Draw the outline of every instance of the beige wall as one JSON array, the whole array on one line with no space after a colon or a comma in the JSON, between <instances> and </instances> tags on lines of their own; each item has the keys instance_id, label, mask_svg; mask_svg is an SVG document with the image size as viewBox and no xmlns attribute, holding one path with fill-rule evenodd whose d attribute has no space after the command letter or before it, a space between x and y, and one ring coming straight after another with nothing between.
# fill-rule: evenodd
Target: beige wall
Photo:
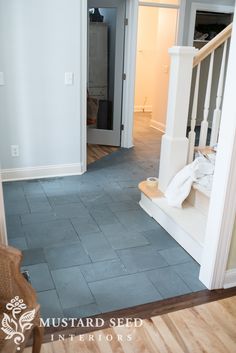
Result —
<instances>
[{"instance_id":1,"label":"beige wall","mask_svg":"<svg viewBox=\"0 0 236 353\"><path fill-rule=\"evenodd\" d=\"M170 59L168 53L168 49L174 45L176 33L177 10L151 8L147 7L139 7L138 39L137 54L135 104L135 109L138 109L153 110L153 120L165 124L166 114Z\"/></svg>"},{"instance_id":2,"label":"beige wall","mask_svg":"<svg viewBox=\"0 0 236 353\"><path fill-rule=\"evenodd\" d=\"M155 83L154 92L155 96L153 100L153 111L152 115L153 123L155 122L159 125L153 125L165 128L168 97L169 72L170 64L170 57L168 51L169 48L175 45L176 33L177 10L169 9L159 9L158 26L157 30L156 45L158 49L157 51L156 64Z\"/></svg>"},{"instance_id":3,"label":"beige wall","mask_svg":"<svg viewBox=\"0 0 236 353\"><path fill-rule=\"evenodd\" d=\"M236 221L235 219L235 224L232 238L231 247L229 257L228 264L227 268L230 269L236 269Z\"/></svg>"},{"instance_id":4,"label":"beige wall","mask_svg":"<svg viewBox=\"0 0 236 353\"><path fill-rule=\"evenodd\" d=\"M156 47L156 38L158 18L158 12L156 9L145 7L139 7L138 37L137 50L136 76L135 97L135 109L139 109L143 107L147 109L151 109L153 102L154 80L154 76L153 71L155 67Z\"/></svg>"}]
</instances>

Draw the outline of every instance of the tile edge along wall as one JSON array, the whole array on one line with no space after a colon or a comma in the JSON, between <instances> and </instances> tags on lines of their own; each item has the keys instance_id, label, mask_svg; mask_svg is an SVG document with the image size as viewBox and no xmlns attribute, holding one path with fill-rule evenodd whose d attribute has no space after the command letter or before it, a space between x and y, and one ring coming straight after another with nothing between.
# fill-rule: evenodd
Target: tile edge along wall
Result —
<instances>
[{"instance_id":1,"label":"tile edge along wall","mask_svg":"<svg viewBox=\"0 0 236 353\"><path fill-rule=\"evenodd\" d=\"M49 2L45 0L39 2L33 0L30 4L26 1L9 0L0 4L0 49L3 54L0 59L0 71L4 73L4 85L0 87L1 92L0 99L0 129L1 133L0 144L2 171L2 180L11 180L26 179L67 175L82 174L86 167L82 165L81 146L81 121L80 114L81 106L80 61L82 49L80 45L81 30L78 21L82 14L83 6L75 0L70 0L66 2L53 0ZM69 71L74 73L74 84L69 86L64 84L64 74ZM18 145L20 153L18 157L11 157L11 145Z\"/></svg>"}]
</instances>

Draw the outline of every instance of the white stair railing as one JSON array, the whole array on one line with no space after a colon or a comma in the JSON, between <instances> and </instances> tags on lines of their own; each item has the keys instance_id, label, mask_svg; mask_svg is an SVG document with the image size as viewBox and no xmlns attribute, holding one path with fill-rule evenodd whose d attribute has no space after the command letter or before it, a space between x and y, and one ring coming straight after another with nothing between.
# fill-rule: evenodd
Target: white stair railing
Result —
<instances>
[{"instance_id":1,"label":"white stair railing","mask_svg":"<svg viewBox=\"0 0 236 353\"><path fill-rule=\"evenodd\" d=\"M197 67L197 71L195 85L194 91L193 102L191 118L191 129L188 136L189 140L188 162L189 163L191 163L193 161L194 155L194 150L196 137L195 126L196 128L197 112L198 103L199 91L200 74L201 70L201 63L199 63Z\"/></svg>"},{"instance_id":2,"label":"white stair railing","mask_svg":"<svg viewBox=\"0 0 236 353\"><path fill-rule=\"evenodd\" d=\"M213 51L211 54L209 69L207 84L206 94L205 99L204 109L203 116L203 120L201 124L200 137L199 143L199 147L205 147L207 142L208 126L208 121L210 105L211 92L212 84L213 71L214 61L214 56L215 52Z\"/></svg>"},{"instance_id":3,"label":"white stair railing","mask_svg":"<svg viewBox=\"0 0 236 353\"><path fill-rule=\"evenodd\" d=\"M224 46L222 60L220 72L218 87L216 101L216 109L215 107L213 118L211 135L210 146L212 146L216 144L218 140L219 131L220 127L221 113L221 107L223 95L224 83L225 76L226 62L226 56L227 52L228 40L226 40L224 44Z\"/></svg>"},{"instance_id":4,"label":"white stair railing","mask_svg":"<svg viewBox=\"0 0 236 353\"><path fill-rule=\"evenodd\" d=\"M199 146L204 148L207 144L209 121L209 115L212 92L213 73L214 65L215 50L224 44L224 47L220 71L216 101L216 105L212 122L211 145L217 142L220 126L221 108L223 96L225 74L226 68L227 48L227 44L232 32L232 23L199 51L192 47L174 47L170 49L171 60L171 64L166 128L165 134L162 138L159 175L159 188L163 193L172 179L178 172L182 168L188 163L191 163L194 157L194 152L196 136L196 124L197 120L200 83L203 78L201 74L202 61L206 58L210 56L209 70L207 79L205 100L203 114L203 119L201 123L200 132ZM188 115L190 100L191 83L193 70L194 67L197 67L195 86L193 98L193 104L191 114L191 128L187 139L186 134L188 120Z\"/></svg>"},{"instance_id":5,"label":"white stair railing","mask_svg":"<svg viewBox=\"0 0 236 353\"><path fill-rule=\"evenodd\" d=\"M171 58L171 63L168 98L167 117L165 134L162 138L160 162L159 175L159 189L164 193L168 185L177 172L186 165L188 156L188 139L186 136L186 129L187 125L190 96L193 67L193 60L197 50L191 47L174 47L169 50Z\"/></svg>"}]
</instances>

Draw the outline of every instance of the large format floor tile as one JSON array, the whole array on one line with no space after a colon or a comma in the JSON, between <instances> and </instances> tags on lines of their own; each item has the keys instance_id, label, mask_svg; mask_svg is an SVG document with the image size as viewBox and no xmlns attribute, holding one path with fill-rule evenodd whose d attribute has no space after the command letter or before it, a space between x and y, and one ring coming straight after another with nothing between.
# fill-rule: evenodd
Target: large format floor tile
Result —
<instances>
[{"instance_id":1,"label":"large format floor tile","mask_svg":"<svg viewBox=\"0 0 236 353\"><path fill-rule=\"evenodd\" d=\"M30 248L45 247L52 246L56 244L64 244L69 242L78 241L79 239L77 234L69 220L58 220L55 221L44 223L35 224L25 227L25 231L27 236L27 241Z\"/></svg>"},{"instance_id":2,"label":"large format floor tile","mask_svg":"<svg viewBox=\"0 0 236 353\"><path fill-rule=\"evenodd\" d=\"M149 243L147 239L140 233L137 231L130 231L125 229L121 224L117 223L110 225L100 226L100 227L103 231L104 234L113 248L114 249L123 249L135 247L148 245Z\"/></svg>"},{"instance_id":3,"label":"large format floor tile","mask_svg":"<svg viewBox=\"0 0 236 353\"><path fill-rule=\"evenodd\" d=\"M47 290L49 291L39 292L37 294L38 301L40 305L40 312L43 319L45 320L49 318L63 318L64 314L61 305L59 301L58 295L56 290Z\"/></svg>"},{"instance_id":4,"label":"large format floor tile","mask_svg":"<svg viewBox=\"0 0 236 353\"><path fill-rule=\"evenodd\" d=\"M17 248L20 250L26 250L28 247L27 242L25 237L18 237L16 238L9 238L9 240L8 241L10 246Z\"/></svg>"},{"instance_id":5,"label":"large format floor tile","mask_svg":"<svg viewBox=\"0 0 236 353\"><path fill-rule=\"evenodd\" d=\"M113 259L118 257L105 237L102 233L92 233L94 234L89 234L86 236L82 238L82 244L92 260L93 262L100 261L108 260Z\"/></svg>"},{"instance_id":6,"label":"large format floor tile","mask_svg":"<svg viewBox=\"0 0 236 353\"><path fill-rule=\"evenodd\" d=\"M169 267L165 267L165 268L156 269L156 270L149 271L146 273L148 278L149 278L156 288L159 291L163 298L168 298L177 296L192 292L191 291L191 290L186 284L177 274L177 273L170 268Z\"/></svg>"},{"instance_id":7,"label":"large format floor tile","mask_svg":"<svg viewBox=\"0 0 236 353\"><path fill-rule=\"evenodd\" d=\"M174 265L184 263L193 260L192 258L182 247L178 246L179 247L175 247L159 251L159 252L169 265Z\"/></svg>"},{"instance_id":8,"label":"large format floor tile","mask_svg":"<svg viewBox=\"0 0 236 353\"><path fill-rule=\"evenodd\" d=\"M119 259L115 259L113 260L103 261L85 265L80 266L80 269L84 277L87 282L92 282L110 278L113 278L118 276L125 275L128 273L125 267Z\"/></svg>"},{"instance_id":9,"label":"large format floor tile","mask_svg":"<svg viewBox=\"0 0 236 353\"><path fill-rule=\"evenodd\" d=\"M79 241L71 243L67 243L63 245L56 245L52 247L45 248L44 251L46 259L48 263L50 269L54 270L55 269L64 268L78 265L90 263L91 261L89 257L82 246L80 241Z\"/></svg>"},{"instance_id":10,"label":"large format floor tile","mask_svg":"<svg viewBox=\"0 0 236 353\"><path fill-rule=\"evenodd\" d=\"M154 286L147 278L145 274L141 273L105 280L95 282L88 284L95 298L98 305L102 312L107 312L118 309L131 307L137 305L159 300L162 298Z\"/></svg>"},{"instance_id":11,"label":"large format floor tile","mask_svg":"<svg viewBox=\"0 0 236 353\"><path fill-rule=\"evenodd\" d=\"M199 276L200 266L194 261L190 261L192 262L187 262L183 264L179 264L171 267L183 280L193 292L198 291L205 289L206 289L204 285L199 281Z\"/></svg>"},{"instance_id":12,"label":"large format floor tile","mask_svg":"<svg viewBox=\"0 0 236 353\"><path fill-rule=\"evenodd\" d=\"M143 231L153 229L156 227L156 222L141 209L139 210L131 210L119 212L116 213L117 218L119 219L120 223L124 225L127 229L137 231Z\"/></svg>"},{"instance_id":13,"label":"large format floor tile","mask_svg":"<svg viewBox=\"0 0 236 353\"><path fill-rule=\"evenodd\" d=\"M167 249L172 247L176 247L176 242L161 226L157 224L156 228L152 230L146 231L142 233L146 238L148 240L152 247L158 250L160 250Z\"/></svg>"},{"instance_id":14,"label":"large format floor tile","mask_svg":"<svg viewBox=\"0 0 236 353\"><path fill-rule=\"evenodd\" d=\"M51 274L46 263L41 263L43 264L37 264L23 267L23 270L27 270L29 272L30 280L32 284L36 291L45 291L47 290L54 289L54 284L52 280Z\"/></svg>"},{"instance_id":15,"label":"large format floor tile","mask_svg":"<svg viewBox=\"0 0 236 353\"><path fill-rule=\"evenodd\" d=\"M162 267L168 266L168 264L162 256L154 249L150 246L142 246L144 247L139 247L128 249L118 251L118 254L121 260L124 264L128 271L128 272L132 273L149 270Z\"/></svg>"},{"instance_id":16,"label":"large format floor tile","mask_svg":"<svg viewBox=\"0 0 236 353\"><path fill-rule=\"evenodd\" d=\"M32 284L37 291L43 317L79 317L96 315L102 312L129 307L203 289L204 287L199 280L199 267L195 262L177 243L168 233L139 207L140 193L137 187L140 181L150 176L158 176L161 133L149 127L150 117L137 116L135 122L134 149L121 149L89 165L86 173L82 175L26 181L8 182L3 184L9 244L23 250L23 268L29 271Z\"/></svg>"},{"instance_id":17,"label":"large format floor tile","mask_svg":"<svg viewBox=\"0 0 236 353\"><path fill-rule=\"evenodd\" d=\"M41 248L34 248L36 249L32 249L24 250L23 253L23 261L22 265L24 266L37 264L41 263L45 263L46 261L43 249Z\"/></svg>"},{"instance_id":18,"label":"large format floor tile","mask_svg":"<svg viewBox=\"0 0 236 353\"><path fill-rule=\"evenodd\" d=\"M81 273L79 267L71 267L69 268L56 270L52 271L52 275L63 310L70 308L93 303L95 301L85 280Z\"/></svg>"}]
</instances>

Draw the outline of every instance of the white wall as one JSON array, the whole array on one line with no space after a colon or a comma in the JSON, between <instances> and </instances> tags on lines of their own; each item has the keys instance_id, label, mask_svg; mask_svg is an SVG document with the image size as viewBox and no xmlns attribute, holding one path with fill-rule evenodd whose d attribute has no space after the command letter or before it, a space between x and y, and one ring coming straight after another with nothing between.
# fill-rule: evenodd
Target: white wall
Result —
<instances>
[{"instance_id":1,"label":"white wall","mask_svg":"<svg viewBox=\"0 0 236 353\"><path fill-rule=\"evenodd\" d=\"M80 146L80 118L79 113L80 103L79 80L80 48L79 37L80 5L78 0L0 0L0 71L4 72L5 78L5 86L0 87L0 144L2 169L80 163L81 159ZM64 86L64 73L67 71L75 72L75 86ZM12 158L10 154L10 148L12 144L20 146L20 157Z\"/></svg>"}]
</instances>

